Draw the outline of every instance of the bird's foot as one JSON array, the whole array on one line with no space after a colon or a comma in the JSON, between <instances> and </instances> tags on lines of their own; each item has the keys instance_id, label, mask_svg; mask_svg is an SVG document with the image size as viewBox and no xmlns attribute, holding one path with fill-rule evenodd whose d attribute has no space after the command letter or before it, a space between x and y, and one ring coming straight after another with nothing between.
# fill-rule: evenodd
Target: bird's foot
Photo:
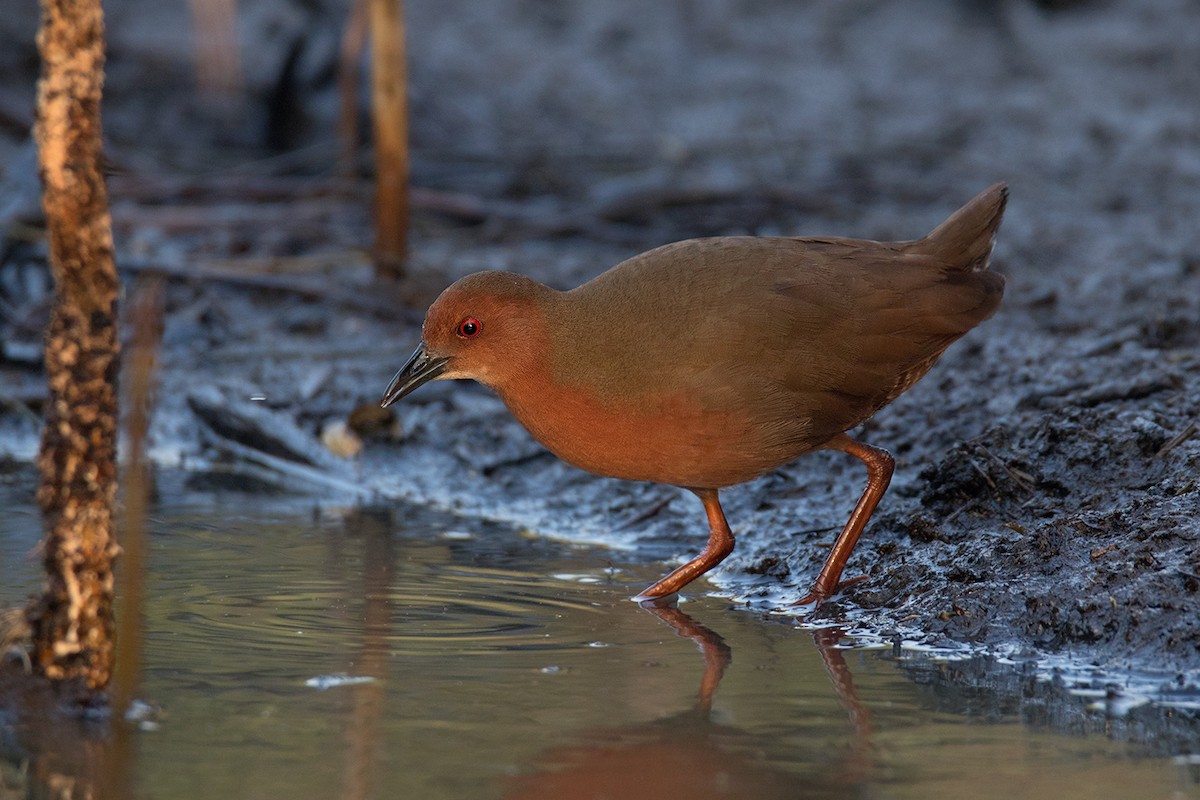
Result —
<instances>
[{"instance_id":1,"label":"bird's foot","mask_svg":"<svg viewBox=\"0 0 1200 800\"><path fill-rule=\"evenodd\" d=\"M653 587L649 587L648 589L629 599L645 607L656 607L660 608L677 606L679 599L678 592L672 591L664 593L651 593Z\"/></svg>"},{"instance_id":2,"label":"bird's foot","mask_svg":"<svg viewBox=\"0 0 1200 800\"><path fill-rule=\"evenodd\" d=\"M845 589L868 579L869 575L862 575L841 581L830 591L825 591L818 585L814 585L809 594L799 600L789 604L787 608L811 607L804 610L806 614L814 612L827 600Z\"/></svg>"}]
</instances>

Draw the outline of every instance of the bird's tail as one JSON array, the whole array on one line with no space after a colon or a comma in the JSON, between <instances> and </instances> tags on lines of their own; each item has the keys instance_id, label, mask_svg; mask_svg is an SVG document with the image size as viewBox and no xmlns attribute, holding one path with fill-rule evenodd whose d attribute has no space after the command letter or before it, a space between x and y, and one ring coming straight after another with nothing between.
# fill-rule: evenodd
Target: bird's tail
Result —
<instances>
[{"instance_id":1,"label":"bird's tail","mask_svg":"<svg viewBox=\"0 0 1200 800\"><path fill-rule=\"evenodd\" d=\"M925 237L909 245L912 251L932 256L951 267L965 271L980 271L987 268L994 241L1007 201L1008 189L1005 183L997 183L979 194L955 212Z\"/></svg>"}]
</instances>

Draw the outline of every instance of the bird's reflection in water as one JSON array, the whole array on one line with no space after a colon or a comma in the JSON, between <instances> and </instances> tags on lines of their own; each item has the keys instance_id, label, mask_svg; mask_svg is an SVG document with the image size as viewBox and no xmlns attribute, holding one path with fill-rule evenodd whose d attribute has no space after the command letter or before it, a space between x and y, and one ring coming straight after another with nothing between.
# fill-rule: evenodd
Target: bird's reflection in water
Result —
<instances>
[{"instance_id":1,"label":"bird's reflection in water","mask_svg":"<svg viewBox=\"0 0 1200 800\"><path fill-rule=\"evenodd\" d=\"M760 737L712 719L713 698L733 654L722 637L674 606L643 604L643 609L698 645L706 664L694 706L685 712L648 723L588 731L579 736L586 743L550 750L538 758L537 772L514 780L505 796L506 800L587 800L603 798L670 800L676 799L701 800L721 798L797 798L846 797L865 784L871 773L870 716L856 695L850 672L837 644L843 633L836 629L814 630L813 637L840 703L849 715L852 741L848 756L833 769L817 776L788 772L763 759Z\"/></svg>"},{"instance_id":2,"label":"bird's reflection in water","mask_svg":"<svg viewBox=\"0 0 1200 800\"><path fill-rule=\"evenodd\" d=\"M844 635L843 629L835 627L811 630L814 643L830 679L834 693L848 717L851 727L850 751L841 765L839 784L845 786L863 786L869 781L874 770L873 754L871 741L872 727L869 710L859 699L853 683L852 676L839 645Z\"/></svg>"}]
</instances>

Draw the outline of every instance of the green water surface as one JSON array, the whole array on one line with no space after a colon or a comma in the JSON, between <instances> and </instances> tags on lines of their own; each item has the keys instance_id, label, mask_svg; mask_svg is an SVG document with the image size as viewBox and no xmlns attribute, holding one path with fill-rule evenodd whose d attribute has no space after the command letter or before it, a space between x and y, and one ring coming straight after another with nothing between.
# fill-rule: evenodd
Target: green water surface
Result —
<instances>
[{"instance_id":1,"label":"green water surface","mask_svg":"<svg viewBox=\"0 0 1200 800\"><path fill-rule=\"evenodd\" d=\"M846 648L840 632L804 630L695 593L675 610L648 612L626 598L664 571L663 565L630 563L633 555L542 540L519 532L401 507L365 511L194 491L178 502L162 501L153 511L145 620L147 650L141 697L162 710L158 723L135 733L126 778L138 798L419 798L423 799L572 798L1171 798L1200 797L1196 765L1185 742L1172 750L1112 736L1104 720L1066 731L1030 722L1027 701L935 679L953 667L932 662L913 670L914 655ZM6 512L0 519L0 603L15 605L36 585L38 523L21 484L5 489ZM35 767L47 758L18 737L5 746L0 798L50 796ZM93 722L88 732L102 760L107 736Z\"/></svg>"}]
</instances>

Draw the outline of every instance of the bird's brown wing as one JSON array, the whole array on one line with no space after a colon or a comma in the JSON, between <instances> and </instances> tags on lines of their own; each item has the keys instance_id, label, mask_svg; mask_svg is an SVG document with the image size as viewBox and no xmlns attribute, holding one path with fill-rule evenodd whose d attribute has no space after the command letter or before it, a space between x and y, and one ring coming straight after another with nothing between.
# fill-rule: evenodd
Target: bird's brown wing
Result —
<instances>
[{"instance_id":1,"label":"bird's brown wing","mask_svg":"<svg viewBox=\"0 0 1200 800\"><path fill-rule=\"evenodd\" d=\"M930 369L947 346L996 311L1003 291L1004 278L994 273L951 268L924 254L911 251L908 245L825 239L804 241L804 267L775 283L777 293L792 300L792 342L792 357L778 374L784 387L795 394L797 404L808 406L814 419L820 422L810 435L832 435L858 424L906 390Z\"/></svg>"},{"instance_id":2,"label":"bird's brown wing","mask_svg":"<svg viewBox=\"0 0 1200 800\"><path fill-rule=\"evenodd\" d=\"M694 437L683 445L725 461L728 474L714 480L738 482L780 464L858 424L907 389L929 369L948 345L995 312L1003 292L1003 277L985 270L1005 197L1002 185L984 192L922 240L895 243L823 238L725 237L678 242L638 255L560 298L553 369L557 381L586 388L604 402L636 408L656 397L684 395L707 412L679 435Z\"/></svg>"}]
</instances>

